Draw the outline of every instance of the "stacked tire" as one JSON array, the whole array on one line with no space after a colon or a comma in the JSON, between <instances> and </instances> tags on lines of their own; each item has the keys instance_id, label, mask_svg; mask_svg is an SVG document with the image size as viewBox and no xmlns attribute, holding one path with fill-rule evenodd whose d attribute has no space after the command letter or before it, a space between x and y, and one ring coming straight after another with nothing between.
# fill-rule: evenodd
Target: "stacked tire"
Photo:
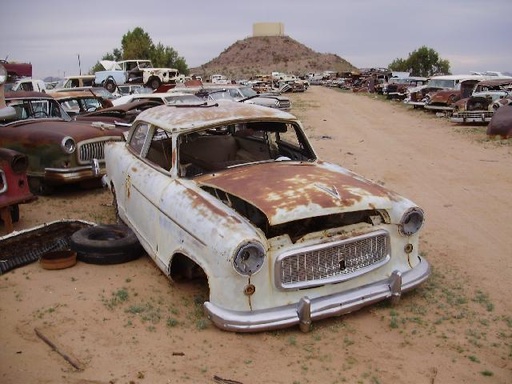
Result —
<instances>
[{"instance_id":1,"label":"stacked tire","mask_svg":"<svg viewBox=\"0 0 512 384\"><path fill-rule=\"evenodd\" d=\"M104 224L83 228L72 234L70 240L70 248L77 253L77 259L85 263L105 265L125 263L137 259L142 255L144 251L134 232L129 228L122 224Z\"/></svg>"}]
</instances>

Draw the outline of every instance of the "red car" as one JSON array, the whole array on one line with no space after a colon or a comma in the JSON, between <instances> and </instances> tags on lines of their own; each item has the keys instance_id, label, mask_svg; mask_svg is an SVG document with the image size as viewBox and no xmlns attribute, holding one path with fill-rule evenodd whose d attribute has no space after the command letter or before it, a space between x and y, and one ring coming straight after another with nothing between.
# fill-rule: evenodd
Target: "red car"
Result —
<instances>
[{"instance_id":1,"label":"red car","mask_svg":"<svg viewBox=\"0 0 512 384\"><path fill-rule=\"evenodd\" d=\"M0 148L0 218L7 233L12 232L13 228L12 223L19 221L19 204L28 203L38 198L30 192L26 174L29 162L27 156L16 151L4 148Z\"/></svg>"}]
</instances>

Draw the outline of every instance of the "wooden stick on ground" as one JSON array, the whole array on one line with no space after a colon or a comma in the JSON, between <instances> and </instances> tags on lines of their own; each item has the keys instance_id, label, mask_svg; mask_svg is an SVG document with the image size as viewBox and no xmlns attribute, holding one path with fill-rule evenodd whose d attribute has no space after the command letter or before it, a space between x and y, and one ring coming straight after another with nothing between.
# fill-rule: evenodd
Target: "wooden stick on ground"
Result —
<instances>
[{"instance_id":1,"label":"wooden stick on ground","mask_svg":"<svg viewBox=\"0 0 512 384\"><path fill-rule=\"evenodd\" d=\"M76 369L79 370L84 370L83 365L79 360L67 353L62 350L57 344L53 342L39 330L40 329L34 328L36 335L40 338L46 343L55 351L59 354L67 361Z\"/></svg>"},{"instance_id":2,"label":"wooden stick on ground","mask_svg":"<svg viewBox=\"0 0 512 384\"><path fill-rule=\"evenodd\" d=\"M213 378L215 382L225 384L243 384L243 383L238 381L227 379L220 377L221 376L214 375Z\"/></svg>"}]
</instances>

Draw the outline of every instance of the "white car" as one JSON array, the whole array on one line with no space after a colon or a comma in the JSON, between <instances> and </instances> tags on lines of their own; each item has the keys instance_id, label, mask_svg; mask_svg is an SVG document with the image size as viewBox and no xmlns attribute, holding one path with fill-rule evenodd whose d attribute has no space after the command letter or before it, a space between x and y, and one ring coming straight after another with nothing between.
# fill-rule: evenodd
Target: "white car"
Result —
<instances>
[{"instance_id":1,"label":"white car","mask_svg":"<svg viewBox=\"0 0 512 384\"><path fill-rule=\"evenodd\" d=\"M178 92L182 92L193 93L205 99L218 101L223 100L235 101L250 104L254 104L277 109L288 111L291 109L291 101L288 97L282 96L279 92L273 93L274 92L258 93L252 87L248 86L228 84L229 85L207 84L200 87L177 87L168 91L169 93Z\"/></svg>"},{"instance_id":2,"label":"white car","mask_svg":"<svg viewBox=\"0 0 512 384\"><path fill-rule=\"evenodd\" d=\"M204 100L192 94L188 93L181 93L177 92L169 93L162 93L136 93L129 95L122 96L112 101L113 105L116 106L130 102L144 100L154 100L166 105L183 104L203 104L206 102Z\"/></svg>"},{"instance_id":3,"label":"white car","mask_svg":"<svg viewBox=\"0 0 512 384\"><path fill-rule=\"evenodd\" d=\"M403 292L410 290L426 280L430 273L429 262L419 255L418 241L424 218L422 209L409 200L338 165L320 160L309 143L300 121L292 115L277 109L232 102L195 106L157 106L139 114L129 131L126 142L107 144L105 151L107 175L104 181L113 192L120 219L132 229L147 252L164 274L174 281L190 278L203 278L209 287L209 298L203 305L213 324L226 331L249 332L277 329L297 325L304 331L310 330L312 321L344 314L385 299L398 300Z\"/></svg>"}]
</instances>

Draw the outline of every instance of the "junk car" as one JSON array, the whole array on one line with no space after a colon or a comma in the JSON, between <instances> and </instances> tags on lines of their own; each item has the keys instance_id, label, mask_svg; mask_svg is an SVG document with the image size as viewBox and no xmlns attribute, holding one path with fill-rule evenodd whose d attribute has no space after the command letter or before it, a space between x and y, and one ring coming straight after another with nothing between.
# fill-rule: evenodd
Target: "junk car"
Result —
<instances>
[{"instance_id":1,"label":"junk car","mask_svg":"<svg viewBox=\"0 0 512 384\"><path fill-rule=\"evenodd\" d=\"M152 101L160 105L165 104L169 105L172 104L200 104L205 103L203 99L195 95L190 93L178 92L156 92L152 93L132 94L130 95L122 96L115 100L113 100L113 104L117 106L136 101Z\"/></svg>"},{"instance_id":2,"label":"junk car","mask_svg":"<svg viewBox=\"0 0 512 384\"><path fill-rule=\"evenodd\" d=\"M20 215L19 205L34 201L37 197L32 194L29 189L26 172L28 167L28 157L18 152L4 148L0 148L0 221L8 232L12 232L13 228L11 224L19 221Z\"/></svg>"},{"instance_id":3,"label":"junk car","mask_svg":"<svg viewBox=\"0 0 512 384\"><path fill-rule=\"evenodd\" d=\"M456 123L489 123L492 118L494 111L501 106L500 101L508 98L512 92L512 79L494 79L492 80L486 80L482 81L476 85L470 97L464 98L459 100L454 104L453 113L450 120Z\"/></svg>"},{"instance_id":4,"label":"junk car","mask_svg":"<svg viewBox=\"0 0 512 384\"><path fill-rule=\"evenodd\" d=\"M437 109L444 110L447 106L461 98L460 92L462 88L462 84L468 84L464 92L467 93L463 97L467 97L471 92L472 87L479 81L489 79L490 76L478 75L471 74L469 75L450 75L434 76L430 78L426 84L416 87L411 88L407 90L407 95L403 102L416 108L423 108L428 104L430 109ZM432 95L440 91L447 91L440 94L439 100L432 101ZM451 110L451 107L447 109Z\"/></svg>"},{"instance_id":5,"label":"junk car","mask_svg":"<svg viewBox=\"0 0 512 384\"><path fill-rule=\"evenodd\" d=\"M252 332L276 329L297 325L304 331L309 331L314 320L345 314L384 299L398 300L400 296L426 280L430 273L430 264L419 254L418 239L424 220L424 211L413 202L340 166L319 159L307 138L300 121L293 115L274 108L231 102L220 102L199 106L159 106L140 113L129 131L126 142L110 142L105 145L106 174L104 181L112 191L119 216L135 233L148 254L167 277L176 282L195 277L207 279L210 297L203 303L207 316L220 329L238 332Z\"/></svg>"},{"instance_id":6,"label":"junk car","mask_svg":"<svg viewBox=\"0 0 512 384\"><path fill-rule=\"evenodd\" d=\"M101 185L101 178L104 173L104 146L106 142L123 140L126 127L118 127L114 125L97 122L83 122L73 121L56 100L46 93L19 91L5 94L5 101L7 105L13 107L17 115L12 119L0 121L0 146L20 152L28 156L29 162L27 173L30 189L37 194L47 194L52 193L56 186L74 183L89 186L93 184Z\"/></svg>"},{"instance_id":7,"label":"junk car","mask_svg":"<svg viewBox=\"0 0 512 384\"><path fill-rule=\"evenodd\" d=\"M189 88L189 91L193 90L197 96L211 100L226 100L235 101L263 106L288 111L291 109L291 100L287 97L281 95L280 93L276 94L272 92L262 93L257 93L251 86L231 85L224 85L220 86L216 85L205 85L199 88L195 87ZM187 92L186 88L176 88L169 92Z\"/></svg>"},{"instance_id":8,"label":"junk car","mask_svg":"<svg viewBox=\"0 0 512 384\"><path fill-rule=\"evenodd\" d=\"M84 122L88 121L92 123L97 122L109 123L119 127L129 127L130 125L140 112L161 104L154 100L138 100L110 107L104 108L91 112L80 115L75 117L75 120Z\"/></svg>"},{"instance_id":9,"label":"junk car","mask_svg":"<svg viewBox=\"0 0 512 384\"><path fill-rule=\"evenodd\" d=\"M426 83L429 80L425 77L420 77L409 76L405 77L393 77L389 79L388 83L384 85L383 89L383 93L387 99L391 99L404 100L407 95L407 90L411 88L420 86Z\"/></svg>"},{"instance_id":10,"label":"junk car","mask_svg":"<svg viewBox=\"0 0 512 384\"><path fill-rule=\"evenodd\" d=\"M512 100L508 98L509 104L504 104L499 108L495 111L487 127L487 135L494 137L500 137L503 139L507 139L512 137Z\"/></svg>"},{"instance_id":11,"label":"junk car","mask_svg":"<svg viewBox=\"0 0 512 384\"><path fill-rule=\"evenodd\" d=\"M96 111L97 110L113 106L112 102L108 99L99 96L91 89L87 91L81 90L77 91L71 90L64 92L65 91L53 92L48 92L48 94L58 101L67 113L72 117Z\"/></svg>"},{"instance_id":12,"label":"junk car","mask_svg":"<svg viewBox=\"0 0 512 384\"><path fill-rule=\"evenodd\" d=\"M463 79L458 83L456 88L452 89L445 89L430 93L426 95L424 108L429 110L444 111L449 114L453 111L455 103L462 98L466 98L470 96L474 88L482 79Z\"/></svg>"},{"instance_id":13,"label":"junk car","mask_svg":"<svg viewBox=\"0 0 512 384\"><path fill-rule=\"evenodd\" d=\"M28 157L24 154L5 148L0 148L0 221L7 233L12 232L13 228L12 223L19 221L20 214L19 209L20 204L28 203L37 199L30 191L28 185L26 172L28 167ZM14 119L16 115L15 109L6 105L4 95L4 84L8 77L8 72L0 62L0 121Z\"/></svg>"}]
</instances>

